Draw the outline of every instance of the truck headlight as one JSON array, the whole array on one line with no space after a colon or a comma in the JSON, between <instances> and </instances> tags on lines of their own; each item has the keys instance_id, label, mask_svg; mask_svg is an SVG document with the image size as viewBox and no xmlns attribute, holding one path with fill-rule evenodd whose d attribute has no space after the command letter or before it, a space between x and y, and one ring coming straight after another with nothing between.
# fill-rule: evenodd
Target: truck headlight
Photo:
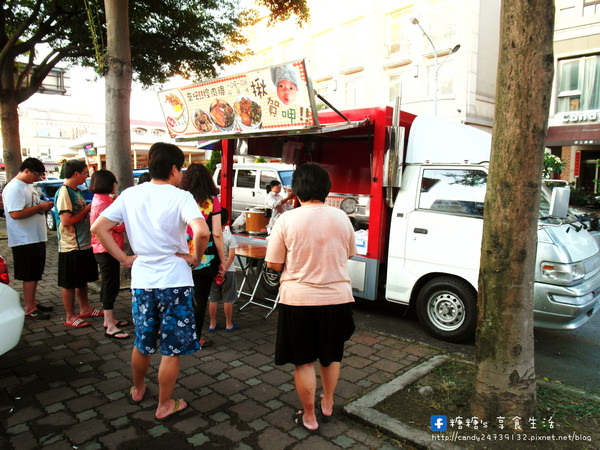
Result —
<instances>
[{"instance_id":1,"label":"truck headlight","mask_svg":"<svg viewBox=\"0 0 600 450\"><path fill-rule=\"evenodd\" d=\"M585 270L582 263L572 263L568 264L549 262L541 262L540 272L542 277L542 281L549 283L555 284L568 285L585 277Z\"/></svg>"}]
</instances>

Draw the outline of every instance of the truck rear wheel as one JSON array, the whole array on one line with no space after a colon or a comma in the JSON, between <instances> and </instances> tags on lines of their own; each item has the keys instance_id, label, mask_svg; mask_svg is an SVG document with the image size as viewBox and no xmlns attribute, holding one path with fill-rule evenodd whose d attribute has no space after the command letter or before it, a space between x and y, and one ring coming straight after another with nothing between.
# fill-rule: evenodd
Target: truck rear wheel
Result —
<instances>
[{"instance_id":1,"label":"truck rear wheel","mask_svg":"<svg viewBox=\"0 0 600 450\"><path fill-rule=\"evenodd\" d=\"M442 340L453 342L461 341L470 338L475 332L477 311L476 309L477 295L474 289L465 281L450 277L440 277L427 282L420 291L417 298L416 309L419 320L431 335Z\"/></svg>"}]
</instances>

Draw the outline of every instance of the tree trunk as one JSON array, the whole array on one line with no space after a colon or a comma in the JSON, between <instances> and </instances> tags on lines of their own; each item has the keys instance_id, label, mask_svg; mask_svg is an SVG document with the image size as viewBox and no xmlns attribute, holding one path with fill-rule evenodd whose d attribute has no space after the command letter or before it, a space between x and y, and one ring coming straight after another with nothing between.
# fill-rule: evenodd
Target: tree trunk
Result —
<instances>
[{"instance_id":1,"label":"tree trunk","mask_svg":"<svg viewBox=\"0 0 600 450\"><path fill-rule=\"evenodd\" d=\"M22 161L21 155L20 142L19 120L18 111L18 105L15 99L12 97L7 99L4 98L0 99L1 118L0 125L2 129L3 155L3 159L5 164L6 174L6 180L8 181L14 177L17 173Z\"/></svg>"},{"instance_id":2,"label":"tree trunk","mask_svg":"<svg viewBox=\"0 0 600 450\"><path fill-rule=\"evenodd\" d=\"M2 132L3 152L3 160L5 164L6 175L7 182L17 174L22 161L21 154L18 108L18 103L14 89L5 89L0 92L0 124ZM3 86L14 86L14 77L12 65L3 64L2 83Z\"/></svg>"},{"instance_id":3,"label":"tree trunk","mask_svg":"<svg viewBox=\"0 0 600 450\"><path fill-rule=\"evenodd\" d=\"M533 416L536 404L533 327L533 288L536 253L537 226L543 156L553 75L553 41L554 9L553 0L515 0L503 3L500 51L490 169L486 198L480 272L479 276L478 325L476 340L476 375L471 410L476 417L495 423L498 416L504 416L506 425L515 427L515 416L524 421Z\"/></svg>"},{"instance_id":4,"label":"tree trunk","mask_svg":"<svg viewBox=\"0 0 600 450\"><path fill-rule=\"evenodd\" d=\"M131 159L130 118L130 108L132 73L129 28L128 0L105 0L107 28L107 72L105 76L106 104L106 142L107 168L115 174L119 184L119 191L133 185L133 179Z\"/></svg>"}]
</instances>

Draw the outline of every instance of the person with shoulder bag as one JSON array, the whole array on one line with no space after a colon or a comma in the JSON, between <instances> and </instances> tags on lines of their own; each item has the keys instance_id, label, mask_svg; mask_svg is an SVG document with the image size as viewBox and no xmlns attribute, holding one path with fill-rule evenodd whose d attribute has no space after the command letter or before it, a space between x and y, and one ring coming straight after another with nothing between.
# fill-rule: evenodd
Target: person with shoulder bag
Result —
<instances>
[{"instance_id":1,"label":"person with shoulder bag","mask_svg":"<svg viewBox=\"0 0 600 450\"><path fill-rule=\"evenodd\" d=\"M210 229L210 236L208 245L204 253L201 263L192 270L195 290L194 299L196 325L201 347L205 347L210 343L201 335L202 327L204 322L211 285L217 274L224 274L223 262L225 261L221 220L221 206L218 196L219 192L208 169L204 165L195 163L188 167L183 176L180 187L193 195ZM193 243L193 234L188 227L188 243L190 243L190 254L194 254Z\"/></svg>"}]
</instances>

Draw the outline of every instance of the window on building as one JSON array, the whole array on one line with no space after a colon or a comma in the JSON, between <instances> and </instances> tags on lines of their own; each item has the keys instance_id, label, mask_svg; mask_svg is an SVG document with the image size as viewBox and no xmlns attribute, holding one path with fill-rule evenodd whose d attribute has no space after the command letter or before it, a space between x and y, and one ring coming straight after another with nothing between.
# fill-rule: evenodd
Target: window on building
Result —
<instances>
[{"instance_id":1,"label":"window on building","mask_svg":"<svg viewBox=\"0 0 600 450\"><path fill-rule=\"evenodd\" d=\"M388 57L392 59L395 58L400 58L405 54L407 58L410 56L411 48L411 42L412 30L408 25L410 22L410 18L414 15L412 6L398 11L396 11L388 15L388 40L387 44L388 48Z\"/></svg>"},{"instance_id":2,"label":"window on building","mask_svg":"<svg viewBox=\"0 0 600 450\"><path fill-rule=\"evenodd\" d=\"M330 103L334 102L336 100L333 98L334 94L334 85L335 81L330 80L318 83L314 86L317 92L323 97ZM317 97L315 98L317 110L321 110L329 107Z\"/></svg>"},{"instance_id":3,"label":"window on building","mask_svg":"<svg viewBox=\"0 0 600 450\"><path fill-rule=\"evenodd\" d=\"M364 45L368 40L365 39L366 31L364 28L365 21L362 19L358 19L344 25L341 29L341 35L338 37L345 43L339 48L342 49L341 60L341 70L361 65L358 55L364 54Z\"/></svg>"},{"instance_id":4,"label":"window on building","mask_svg":"<svg viewBox=\"0 0 600 450\"><path fill-rule=\"evenodd\" d=\"M600 14L600 0L586 0L584 1L583 10L583 16L591 16Z\"/></svg>"},{"instance_id":5,"label":"window on building","mask_svg":"<svg viewBox=\"0 0 600 450\"><path fill-rule=\"evenodd\" d=\"M600 55L595 55L577 58L561 60L558 64L558 82L559 88L557 106L557 112L580 111L600 109Z\"/></svg>"},{"instance_id":6,"label":"window on building","mask_svg":"<svg viewBox=\"0 0 600 450\"><path fill-rule=\"evenodd\" d=\"M70 77L68 72L61 68L54 68L47 75L38 89L38 92L46 94L55 94L64 95L70 87L69 84ZM17 63L16 70L19 74L24 70L28 70L30 71L26 79L26 84L29 84L31 73L31 68L22 63Z\"/></svg>"},{"instance_id":7,"label":"window on building","mask_svg":"<svg viewBox=\"0 0 600 450\"><path fill-rule=\"evenodd\" d=\"M142 136L146 134L147 132L147 130L143 128L134 128L133 130L134 134L138 136Z\"/></svg>"},{"instance_id":8,"label":"window on building","mask_svg":"<svg viewBox=\"0 0 600 450\"><path fill-rule=\"evenodd\" d=\"M456 27L457 19L456 15L459 10L456 6L455 2L450 0L430 0L426 3L430 4L425 10L429 13L421 20L421 24L435 44L437 50L441 51L445 48L452 48L457 44L456 39ZM424 48L430 48L430 45L427 41ZM423 35L423 39L427 39Z\"/></svg>"},{"instance_id":9,"label":"window on building","mask_svg":"<svg viewBox=\"0 0 600 450\"><path fill-rule=\"evenodd\" d=\"M344 82L344 107L350 107L357 106L361 101L360 97L361 91L361 78L352 78L354 79L349 79Z\"/></svg>"},{"instance_id":10,"label":"window on building","mask_svg":"<svg viewBox=\"0 0 600 450\"><path fill-rule=\"evenodd\" d=\"M557 19L570 18L575 17L579 9L576 4L576 0L556 0L555 6L557 13Z\"/></svg>"},{"instance_id":11,"label":"window on building","mask_svg":"<svg viewBox=\"0 0 600 450\"><path fill-rule=\"evenodd\" d=\"M389 76L389 102L393 102L395 98L401 96L401 86L402 78L400 72Z\"/></svg>"},{"instance_id":12,"label":"window on building","mask_svg":"<svg viewBox=\"0 0 600 450\"><path fill-rule=\"evenodd\" d=\"M388 103L393 104L396 97L401 97L402 102L409 102L422 100L422 88L417 86L418 66L412 65L405 65L389 71L387 74L388 78L387 90L388 94Z\"/></svg>"},{"instance_id":13,"label":"window on building","mask_svg":"<svg viewBox=\"0 0 600 450\"><path fill-rule=\"evenodd\" d=\"M438 66L438 77L437 81L438 93L438 98L453 96L453 84L455 71L453 61L445 61L441 57ZM434 98L435 92L435 64L432 64L427 67L428 77L428 95Z\"/></svg>"},{"instance_id":14,"label":"window on building","mask_svg":"<svg viewBox=\"0 0 600 450\"><path fill-rule=\"evenodd\" d=\"M327 30L319 34L313 36L313 58L310 65L313 76L320 76L328 74L331 75L334 71L334 67L338 67L337 56L337 52L332 53L327 51L323 51L323 49L331 48L333 43L333 34L332 30Z\"/></svg>"}]
</instances>

